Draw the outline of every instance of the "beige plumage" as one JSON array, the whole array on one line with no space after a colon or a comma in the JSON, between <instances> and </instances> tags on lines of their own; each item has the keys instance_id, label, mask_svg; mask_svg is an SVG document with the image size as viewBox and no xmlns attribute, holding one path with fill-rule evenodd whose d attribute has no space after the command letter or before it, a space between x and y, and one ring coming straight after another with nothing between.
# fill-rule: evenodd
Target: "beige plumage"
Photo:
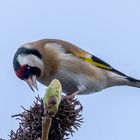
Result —
<instances>
[{"instance_id":1,"label":"beige plumage","mask_svg":"<svg viewBox=\"0 0 140 140\"><path fill-rule=\"evenodd\" d=\"M37 87L35 77L41 83L47 86L53 79L59 79L62 85L63 92L67 94L88 94L93 93L112 86L125 85L140 87L140 81L130 77L116 70L111 66L105 62L76 46L68 42L60 40L54 39L45 39L37 41L30 42L23 45L22 47L18 49L14 57L13 64L16 74L19 78L26 81L31 88Z\"/></svg>"}]
</instances>

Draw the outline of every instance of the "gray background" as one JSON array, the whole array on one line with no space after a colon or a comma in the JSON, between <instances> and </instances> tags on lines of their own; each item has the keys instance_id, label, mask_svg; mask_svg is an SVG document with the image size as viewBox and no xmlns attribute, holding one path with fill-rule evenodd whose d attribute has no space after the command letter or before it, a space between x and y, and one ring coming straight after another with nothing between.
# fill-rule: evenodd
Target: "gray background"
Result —
<instances>
[{"instance_id":1,"label":"gray background","mask_svg":"<svg viewBox=\"0 0 140 140\"><path fill-rule=\"evenodd\" d=\"M21 105L28 109L34 99L35 93L33 93L25 83L17 78L13 70L12 63L13 56L17 48L25 42L36 40L43 38L57 38L69 41L94 54L107 62L117 69L129 75L140 79L140 54L140 0L69 0L42 0L38 1L32 0L26 0L22 1L16 0L5 0L0 2L0 32L1 36L0 43L0 57L1 71L0 75L1 79L0 90L1 88L0 99L0 137L8 139L8 135L11 129L17 130L18 126L18 122L14 119L11 118L11 115L21 112L22 110L20 106ZM84 108L83 112L84 122L79 131L75 133L71 140L85 140L87 139L92 140L140 140L140 89L129 87L115 87L101 91L98 93L86 96L78 96ZM39 84L39 93L42 97L45 87Z\"/></svg>"}]
</instances>

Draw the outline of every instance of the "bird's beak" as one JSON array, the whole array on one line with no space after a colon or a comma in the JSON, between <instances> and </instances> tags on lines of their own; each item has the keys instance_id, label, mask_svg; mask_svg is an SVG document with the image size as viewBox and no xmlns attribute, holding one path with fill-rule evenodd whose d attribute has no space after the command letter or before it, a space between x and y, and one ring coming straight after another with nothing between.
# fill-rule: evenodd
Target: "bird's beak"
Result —
<instances>
[{"instance_id":1,"label":"bird's beak","mask_svg":"<svg viewBox=\"0 0 140 140\"><path fill-rule=\"evenodd\" d=\"M25 80L28 85L32 90L34 93L34 87L37 91L38 89L36 79L36 75L33 75L27 79L25 79Z\"/></svg>"}]
</instances>

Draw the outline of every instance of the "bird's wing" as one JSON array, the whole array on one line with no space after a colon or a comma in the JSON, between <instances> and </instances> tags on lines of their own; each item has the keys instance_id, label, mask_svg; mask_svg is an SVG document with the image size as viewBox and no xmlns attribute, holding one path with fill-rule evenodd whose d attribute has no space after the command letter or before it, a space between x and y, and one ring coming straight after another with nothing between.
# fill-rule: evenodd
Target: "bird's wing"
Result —
<instances>
[{"instance_id":1,"label":"bird's wing","mask_svg":"<svg viewBox=\"0 0 140 140\"><path fill-rule=\"evenodd\" d=\"M71 53L77 57L78 57L84 60L84 61L96 66L103 69L114 72L117 74L121 75L122 76L126 76L125 74L115 69L110 65L99 58L93 55L78 47L68 42L62 42L64 43L60 42L62 43L64 48L66 49L67 53Z\"/></svg>"},{"instance_id":2,"label":"bird's wing","mask_svg":"<svg viewBox=\"0 0 140 140\"><path fill-rule=\"evenodd\" d=\"M101 69L111 70L113 69L111 65L108 64L102 60L95 56L91 54L76 46L72 44L67 42L63 42L63 47L65 48L66 52L66 53L70 53L76 56L77 57L78 57L89 63L98 67L103 68Z\"/></svg>"},{"instance_id":3,"label":"bird's wing","mask_svg":"<svg viewBox=\"0 0 140 140\"><path fill-rule=\"evenodd\" d=\"M70 53L74 55L79 58L80 58L84 61L96 66L103 69L114 72L120 75L125 76L126 76L126 75L119 71L115 69L110 65L99 58L89 53L73 44L70 43L66 41L54 39L50 39L49 41L53 43L53 42L56 43L57 43L63 46L63 47L66 51L66 53Z\"/></svg>"}]
</instances>

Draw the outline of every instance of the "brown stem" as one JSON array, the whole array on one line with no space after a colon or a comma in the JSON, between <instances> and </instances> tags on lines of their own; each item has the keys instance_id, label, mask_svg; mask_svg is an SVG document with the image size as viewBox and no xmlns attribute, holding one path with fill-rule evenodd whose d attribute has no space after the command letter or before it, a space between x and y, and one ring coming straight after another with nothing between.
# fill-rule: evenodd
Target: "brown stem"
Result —
<instances>
[{"instance_id":1,"label":"brown stem","mask_svg":"<svg viewBox=\"0 0 140 140\"><path fill-rule=\"evenodd\" d=\"M48 140L49 132L51 126L52 120L53 119L47 116L46 116L42 118L42 139L40 140Z\"/></svg>"}]
</instances>

